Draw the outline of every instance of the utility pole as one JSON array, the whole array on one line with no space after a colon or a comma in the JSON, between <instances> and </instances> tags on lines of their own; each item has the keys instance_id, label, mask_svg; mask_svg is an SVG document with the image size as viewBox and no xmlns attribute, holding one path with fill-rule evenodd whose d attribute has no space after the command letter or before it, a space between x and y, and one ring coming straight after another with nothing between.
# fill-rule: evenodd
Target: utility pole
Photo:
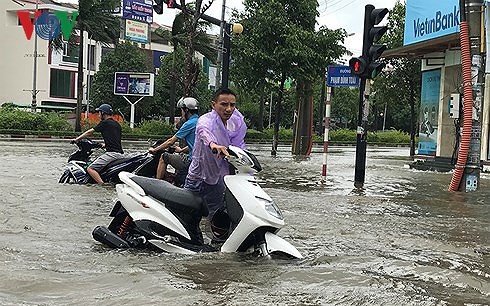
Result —
<instances>
[{"instance_id":1,"label":"utility pole","mask_svg":"<svg viewBox=\"0 0 490 306\"><path fill-rule=\"evenodd\" d=\"M223 0L222 6L222 10L220 28L220 32L218 44L218 54L216 72L215 81L215 85L216 89L220 88L221 86L221 67L223 59L223 48L224 48L223 44L224 40L223 39L223 35L225 24L226 2L226 0Z\"/></svg>"},{"instance_id":2,"label":"utility pole","mask_svg":"<svg viewBox=\"0 0 490 306\"><path fill-rule=\"evenodd\" d=\"M37 104L37 95L38 91L37 88L37 59L38 55L37 51L38 47L38 39L36 31L34 31L34 48L33 59L34 63L33 72L33 80L32 93L31 110L32 112L36 112ZM38 10L38 0L36 0L36 4L35 9L37 13Z\"/></svg>"},{"instance_id":3,"label":"utility pole","mask_svg":"<svg viewBox=\"0 0 490 306\"><path fill-rule=\"evenodd\" d=\"M479 185L481 169L481 146L482 124L483 93L484 91L484 73L485 69L483 59L485 49L483 44L482 29L484 6L483 0L466 0L466 6L465 8L467 19L469 23L469 33L471 61L472 92L473 98L472 120L471 137L467 160L462 182L462 190L467 192L476 191ZM459 13L464 14L464 11Z\"/></svg>"}]
</instances>

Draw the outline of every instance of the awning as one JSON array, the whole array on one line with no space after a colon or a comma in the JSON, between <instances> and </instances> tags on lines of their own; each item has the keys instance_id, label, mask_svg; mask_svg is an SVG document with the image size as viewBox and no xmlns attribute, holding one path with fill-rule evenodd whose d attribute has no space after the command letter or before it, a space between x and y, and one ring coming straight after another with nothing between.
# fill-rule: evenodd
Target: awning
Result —
<instances>
[{"instance_id":1,"label":"awning","mask_svg":"<svg viewBox=\"0 0 490 306\"><path fill-rule=\"evenodd\" d=\"M437 52L443 52L449 49L460 49L460 44L459 33L454 33L449 35L448 35L425 41L409 45L394 49L387 50L383 53L381 57L386 58L422 58L426 54Z\"/></svg>"}]
</instances>

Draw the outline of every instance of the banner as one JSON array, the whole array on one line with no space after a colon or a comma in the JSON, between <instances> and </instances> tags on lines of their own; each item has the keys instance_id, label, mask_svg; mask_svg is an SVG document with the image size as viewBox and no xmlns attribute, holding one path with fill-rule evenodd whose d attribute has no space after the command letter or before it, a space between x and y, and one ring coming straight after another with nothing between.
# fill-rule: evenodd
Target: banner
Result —
<instances>
[{"instance_id":1,"label":"banner","mask_svg":"<svg viewBox=\"0 0 490 306\"><path fill-rule=\"evenodd\" d=\"M151 24L153 21L153 0L123 0L123 19L127 19L134 20Z\"/></svg>"},{"instance_id":2,"label":"banner","mask_svg":"<svg viewBox=\"0 0 490 306\"><path fill-rule=\"evenodd\" d=\"M460 26L460 19L459 0L406 0L406 8L404 36L404 45L412 44L459 32Z\"/></svg>"},{"instance_id":3,"label":"banner","mask_svg":"<svg viewBox=\"0 0 490 306\"><path fill-rule=\"evenodd\" d=\"M419 121L420 123L419 136L418 153L420 155L428 155L435 156L437 147L438 117L440 94L441 69L426 71L422 72L422 81L421 98L420 117Z\"/></svg>"},{"instance_id":4,"label":"banner","mask_svg":"<svg viewBox=\"0 0 490 306\"><path fill-rule=\"evenodd\" d=\"M132 20L126 20L125 27L125 39L129 39L130 40L139 42L148 43L149 41L149 26L148 24Z\"/></svg>"}]
</instances>

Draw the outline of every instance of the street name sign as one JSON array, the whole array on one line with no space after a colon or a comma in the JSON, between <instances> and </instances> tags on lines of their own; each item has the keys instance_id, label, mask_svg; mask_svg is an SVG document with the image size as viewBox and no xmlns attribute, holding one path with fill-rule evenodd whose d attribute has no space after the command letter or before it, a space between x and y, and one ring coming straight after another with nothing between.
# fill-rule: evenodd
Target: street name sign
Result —
<instances>
[{"instance_id":1,"label":"street name sign","mask_svg":"<svg viewBox=\"0 0 490 306\"><path fill-rule=\"evenodd\" d=\"M355 75L351 74L351 70L349 66L327 66L327 85L331 87L359 87L359 78Z\"/></svg>"}]
</instances>

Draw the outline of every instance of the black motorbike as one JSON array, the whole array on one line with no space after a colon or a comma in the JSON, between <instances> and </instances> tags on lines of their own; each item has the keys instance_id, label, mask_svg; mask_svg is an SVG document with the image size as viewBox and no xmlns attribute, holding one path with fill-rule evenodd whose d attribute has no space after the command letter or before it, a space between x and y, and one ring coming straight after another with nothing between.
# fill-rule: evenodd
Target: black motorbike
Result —
<instances>
[{"instance_id":1,"label":"black motorbike","mask_svg":"<svg viewBox=\"0 0 490 306\"><path fill-rule=\"evenodd\" d=\"M150 177L155 177L159 159L162 153L152 154L146 152L131 157L127 157L115 160L104 167L99 173L104 182L115 183L120 183L118 175L121 171L131 172L141 176ZM69 156L67 169L63 173L59 179L59 183L74 183L79 184L96 183L87 172L87 168L91 162L90 156L98 149L103 147L101 144L92 140L84 138L77 142L71 142L77 145L78 149ZM171 182L178 181L177 176L182 180L180 175L169 173L165 179ZM155 142L152 146L157 146L160 142Z\"/></svg>"}]
</instances>

